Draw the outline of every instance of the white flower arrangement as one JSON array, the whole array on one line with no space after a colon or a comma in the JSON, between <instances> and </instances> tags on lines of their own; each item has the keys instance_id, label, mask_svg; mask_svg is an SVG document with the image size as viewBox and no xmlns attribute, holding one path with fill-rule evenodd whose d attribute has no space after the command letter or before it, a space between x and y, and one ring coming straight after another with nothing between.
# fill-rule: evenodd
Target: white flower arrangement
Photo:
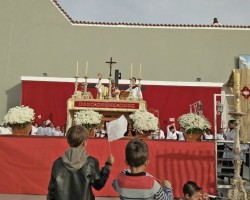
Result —
<instances>
[{"instance_id":1,"label":"white flower arrangement","mask_svg":"<svg viewBox=\"0 0 250 200\"><path fill-rule=\"evenodd\" d=\"M133 122L133 128L139 131L154 131L158 129L158 127L159 119L153 115L153 114L146 111L136 110L133 114L129 115L129 117Z\"/></svg>"},{"instance_id":2,"label":"white flower arrangement","mask_svg":"<svg viewBox=\"0 0 250 200\"><path fill-rule=\"evenodd\" d=\"M193 113L187 113L189 114L185 114L179 117L178 120L179 126L185 129L185 132L189 134L194 133L202 133L207 129L211 129L211 125L209 121L203 116L198 115Z\"/></svg>"},{"instance_id":3,"label":"white flower arrangement","mask_svg":"<svg viewBox=\"0 0 250 200\"><path fill-rule=\"evenodd\" d=\"M3 122L7 124L11 127L25 127L31 123L34 119L35 118L35 114L33 109L28 107L29 106L25 106L21 105L23 106L18 106L11 108L5 116L3 120Z\"/></svg>"},{"instance_id":4,"label":"white flower arrangement","mask_svg":"<svg viewBox=\"0 0 250 200\"><path fill-rule=\"evenodd\" d=\"M103 115L100 114L91 109L86 109L79 111L75 113L74 118L74 124L77 125L81 125L89 129L94 128L95 128L100 125Z\"/></svg>"}]
</instances>

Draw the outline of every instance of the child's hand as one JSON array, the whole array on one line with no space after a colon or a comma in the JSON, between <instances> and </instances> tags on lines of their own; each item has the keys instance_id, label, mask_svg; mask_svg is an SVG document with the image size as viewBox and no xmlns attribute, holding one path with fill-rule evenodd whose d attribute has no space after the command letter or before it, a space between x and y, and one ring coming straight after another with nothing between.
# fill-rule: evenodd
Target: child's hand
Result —
<instances>
[{"instance_id":1,"label":"child's hand","mask_svg":"<svg viewBox=\"0 0 250 200\"><path fill-rule=\"evenodd\" d=\"M172 188L171 184L168 180L164 180L162 183L162 186L165 187Z\"/></svg>"},{"instance_id":2,"label":"child's hand","mask_svg":"<svg viewBox=\"0 0 250 200\"><path fill-rule=\"evenodd\" d=\"M107 159L106 162L110 163L112 166L114 162L114 158L112 154L110 154Z\"/></svg>"},{"instance_id":3,"label":"child's hand","mask_svg":"<svg viewBox=\"0 0 250 200\"><path fill-rule=\"evenodd\" d=\"M201 193L199 197L199 200L209 200L209 195L206 193Z\"/></svg>"}]
</instances>

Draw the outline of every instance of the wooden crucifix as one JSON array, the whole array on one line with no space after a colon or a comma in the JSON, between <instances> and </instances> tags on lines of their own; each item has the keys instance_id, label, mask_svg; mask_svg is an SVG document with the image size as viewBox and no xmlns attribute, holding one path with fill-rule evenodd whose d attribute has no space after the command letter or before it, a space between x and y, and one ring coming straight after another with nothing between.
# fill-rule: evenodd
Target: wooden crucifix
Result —
<instances>
[{"instance_id":1,"label":"wooden crucifix","mask_svg":"<svg viewBox=\"0 0 250 200\"><path fill-rule=\"evenodd\" d=\"M112 71L112 65L117 63L113 61L112 62L112 58L111 56L110 61L106 61L107 64L109 64L110 70L109 76L111 79L112 75L111 73Z\"/></svg>"}]
</instances>

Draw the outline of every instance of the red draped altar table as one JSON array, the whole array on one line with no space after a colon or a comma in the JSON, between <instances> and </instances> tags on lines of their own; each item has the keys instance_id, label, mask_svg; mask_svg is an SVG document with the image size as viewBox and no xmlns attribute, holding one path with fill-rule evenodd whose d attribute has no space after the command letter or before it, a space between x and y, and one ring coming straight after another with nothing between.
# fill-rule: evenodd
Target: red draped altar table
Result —
<instances>
[{"instance_id":1,"label":"red draped altar table","mask_svg":"<svg viewBox=\"0 0 250 200\"><path fill-rule=\"evenodd\" d=\"M0 136L0 193L13 194L46 194L53 161L62 155L68 146L65 137L15 136ZM187 142L159 140L147 140L150 152L150 163L145 170L158 179L168 179L172 184L175 197L182 197L182 187L185 182L189 180L194 181L210 194L216 194L215 148L215 142ZM111 151L115 158L115 162L112 168L110 177L104 188L100 191L94 191L96 196L117 196L111 185L113 180L121 170L127 168L124 162L125 158L124 154L124 150L128 140L121 139L110 143ZM98 138L94 139L89 139L87 150L89 154L97 158L100 162L100 166L103 166L106 159L109 153L108 141L104 138Z\"/></svg>"}]
</instances>

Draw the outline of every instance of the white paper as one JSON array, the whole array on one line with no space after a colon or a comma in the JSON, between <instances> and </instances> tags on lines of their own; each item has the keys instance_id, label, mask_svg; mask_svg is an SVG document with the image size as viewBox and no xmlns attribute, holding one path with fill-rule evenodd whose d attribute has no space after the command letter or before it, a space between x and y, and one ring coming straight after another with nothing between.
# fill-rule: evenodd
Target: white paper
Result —
<instances>
[{"instance_id":1,"label":"white paper","mask_svg":"<svg viewBox=\"0 0 250 200\"><path fill-rule=\"evenodd\" d=\"M123 114L121 117L117 119L110 122L108 122L106 123L108 139L109 142L112 141L116 140L123 137L125 132L127 131L127 127L128 123L126 118L125 118Z\"/></svg>"}]
</instances>

